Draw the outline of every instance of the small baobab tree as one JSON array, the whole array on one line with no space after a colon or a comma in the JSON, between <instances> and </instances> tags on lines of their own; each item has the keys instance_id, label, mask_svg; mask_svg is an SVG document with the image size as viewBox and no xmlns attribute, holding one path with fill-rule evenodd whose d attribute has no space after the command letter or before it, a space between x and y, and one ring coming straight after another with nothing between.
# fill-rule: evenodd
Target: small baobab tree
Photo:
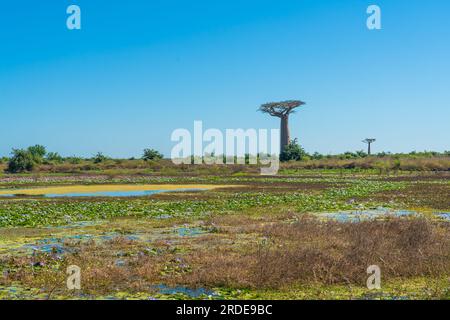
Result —
<instances>
[{"instance_id":1,"label":"small baobab tree","mask_svg":"<svg viewBox=\"0 0 450 320\"><path fill-rule=\"evenodd\" d=\"M259 111L263 112L275 117L279 117L281 120L281 124L280 129L281 133L280 138L280 150L283 151L285 147L289 144L290 140L289 121L289 115L295 111L295 109L306 104L305 102L298 100L287 100L289 101L275 102L267 103L260 106Z\"/></svg>"},{"instance_id":2,"label":"small baobab tree","mask_svg":"<svg viewBox=\"0 0 450 320\"><path fill-rule=\"evenodd\" d=\"M362 142L367 144L368 146L368 152L367 152L370 157L371 153L371 144L377 140L372 138L371 138L367 138L362 141Z\"/></svg>"}]
</instances>

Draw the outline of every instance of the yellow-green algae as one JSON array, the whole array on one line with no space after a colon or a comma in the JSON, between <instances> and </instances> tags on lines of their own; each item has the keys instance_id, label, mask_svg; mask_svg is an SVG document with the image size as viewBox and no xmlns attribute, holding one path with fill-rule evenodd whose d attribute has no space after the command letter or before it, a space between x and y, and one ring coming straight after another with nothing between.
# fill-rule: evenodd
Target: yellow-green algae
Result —
<instances>
[{"instance_id":1,"label":"yellow-green algae","mask_svg":"<svg viewBox=\"0 0 450 320\"><path fill-rule=\"evenodd\" d=\"M0 190L0 195L14 195L18 194L23 195L34 195L57 194L80 193L93 193L100 192L123 191L138 191L161 190L178 190L201 189L209 190L217 188L234 187L229 185L192 184L133 184L101 184L99 185L74 185L66 186L44 187L24 189L18 189Z\"/></svg>"}]
</instances>

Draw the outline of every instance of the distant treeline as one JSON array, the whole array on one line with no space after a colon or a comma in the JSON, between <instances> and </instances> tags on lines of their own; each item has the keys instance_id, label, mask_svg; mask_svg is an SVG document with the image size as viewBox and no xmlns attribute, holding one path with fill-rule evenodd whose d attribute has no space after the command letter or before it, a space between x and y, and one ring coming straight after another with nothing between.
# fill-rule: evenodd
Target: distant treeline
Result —
<instances>
[{"instance_id":1,"label":"distant treeline","mask_svg":"<svg viewBox=\"0 0 450 320\"><path fill-rule=\"evenodd\" d=\"M230 170L234 172L252 172L257 170L256 166L237 165L233 168L225 169L224 165L195 165L185 164L180 166L175 165L168 159L164 159L162 154L153 149L145 149L140 158L114 159L100 152L88 158L74 156L64 157L55 152L48 152L44 146L37 145L24 149L13 149L10 157L0 157L0 166L6 173L39 172L75 172L113 170L148 170L155 172L169 173L202 171L207 173L210 171L215 174L221 172L225 173ZM443 171L450 171L450 151L438 152L430 151L399 153L382 152L370 155L363 151L349 152L333 155L315 152L311 154L306 152L297 144L292 144L279 156L283 163L282 169L288 170L293 169L376 169L381 171L402 170ZM246 154L243 163L250 164L250 155ZM214 156L213 154L208 157L223 158L224 164L227 158L223 155ZM194 164L194 160L201 158L192 156L189 162ZM237 157L234 157L234 162L238 164Z\"/></svg>"},{"instance_id":2,"label":"distant treeline","mask_svg":"<svg viewBox=\"0 0 450 320\"><path fill-rule=\"evenodd\" d=\"M37 167L41 165L56 165L66 163L74 165L80 164L83 162L90 161L96 164L107 161L110 157L104 155L103 153L99 152L90 158L84 158L75 156L67 157L63 157L56 152L47 152L46 147L41 145L29 146L27 149L13 149L11 153L11 157L4 157L0 158L0 164L6 163L7 165L5 171L9 173L15 173L28 172L32 171ZM150 161L162 159L163 155L156 150L152 149L144 149L142 157L143 161Z\"/></svg>"}]
</instances>

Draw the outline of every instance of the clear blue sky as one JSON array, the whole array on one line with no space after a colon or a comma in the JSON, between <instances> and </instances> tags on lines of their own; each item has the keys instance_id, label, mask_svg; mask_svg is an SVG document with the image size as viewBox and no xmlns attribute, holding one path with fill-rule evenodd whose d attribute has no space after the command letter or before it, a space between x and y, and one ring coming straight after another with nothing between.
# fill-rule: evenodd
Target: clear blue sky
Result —
<instances>
[{"instance_id":1,"label":"clear blue sky","mask_svg":"<svg viewBox=\"0 0 450 320\"><path fill-rule=\"evenodd\" d=\"M289 99L302 99L308 105L291 117L291 132L309 152L335 153L363 149L362 138L377 137L374 151L401 152L430 149L441 151L450 149L450 0L285 0L234 0L218 1L145 0L123 1L89 0L29 1L2 1L0 10L0 155L8 155L11 149L39 143L64 155L90 156L99 151L114 157L139 156L143 148L154 147L169 156L172 145L170 134L176 128L192 128L194 120L203 120L204 126L218 128L278 128L278 119L255 112L259 105L265 102ZM366 7L377 3L382 9L382 31L369 31L366 27ZM66 28L66 7L71 4L80 5L82 12L82 30L71 31Z\"/></svg>"}]
</instances>

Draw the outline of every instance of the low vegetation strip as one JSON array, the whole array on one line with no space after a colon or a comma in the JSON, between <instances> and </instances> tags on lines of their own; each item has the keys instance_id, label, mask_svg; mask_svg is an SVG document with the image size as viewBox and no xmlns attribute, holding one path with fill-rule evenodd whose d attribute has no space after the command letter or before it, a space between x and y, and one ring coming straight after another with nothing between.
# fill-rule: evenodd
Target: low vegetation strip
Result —
<instances>
[{"instance_id":1,"label":"low vegetation strip","mask_svg":"<svg viewBox=\"0 0 450 320\"><path fill-rule=\"evenodd\" d=\"M317 194L305 193L236 193L228 194L223 192L216 198L205 200L194 200L164 201L155 200L151 198L98 200L66 201L42 200L6 200L0 201L0 227L15 226L28 226L61 225L75 222L123 217L159 217L163 216L178 217L192 217L205 215L213 213L222 214L253 208L267 209L271 206L289 205L301 212L312 212L337 209L351 209L356 206L348 201L350 198L388 190L394 190L404 187L404 183L365 181L342 188L329 189Z\"/></svg>"}]
</instances>

